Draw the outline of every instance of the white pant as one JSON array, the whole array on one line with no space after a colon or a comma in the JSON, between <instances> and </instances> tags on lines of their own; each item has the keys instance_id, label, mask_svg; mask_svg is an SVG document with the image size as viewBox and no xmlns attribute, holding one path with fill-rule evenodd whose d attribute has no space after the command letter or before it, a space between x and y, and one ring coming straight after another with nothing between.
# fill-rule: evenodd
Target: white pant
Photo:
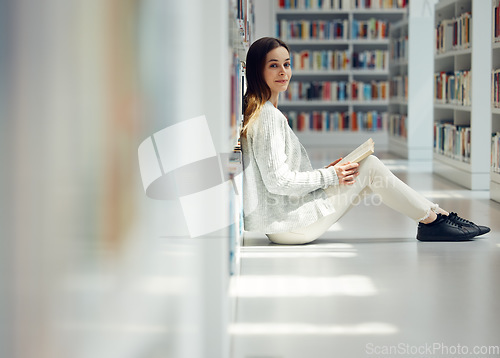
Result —
<instances>
[{"instance_id":1,"label":"white pant","mask_svg":"<svg viewBox=\"0 0 500 358\"><path fill-rule=\"evenodd\" d=\"M268 238L274 243L283 244L303 244L308 243L316 239L324 233L350 209L362 200L362 196L366 194L374 194L386 205L418 222L428 217L432 210L437 210L438 206L425 198L399 179L391 172L386 167L377 157L371 155L361 162L358 168L359 175L353 185L342 185L326 188L326 192L332 202L336 212L320 219L307 227L296 229L290 232L267 234Z\"/></svg>"}]
</instances>

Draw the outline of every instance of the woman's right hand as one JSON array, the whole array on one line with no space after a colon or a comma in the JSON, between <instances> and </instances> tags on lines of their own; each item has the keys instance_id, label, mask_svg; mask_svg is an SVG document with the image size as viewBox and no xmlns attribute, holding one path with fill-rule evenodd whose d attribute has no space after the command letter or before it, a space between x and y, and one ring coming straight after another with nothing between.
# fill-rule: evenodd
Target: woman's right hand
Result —
<instances>
[{"instance_id":1,"label":"woman's right hand","mask_svg":"<svg viewBox=\"0 0 500 358\"><path fill-rule=\"evenodd\" d=\"M350 162L342 164L335 164L333 165L339 180L340 185L344 184L345 185L351 185L355 183L355 178L359 175L358 168L360 163L353 163Z\"/></svg>"}]
</instances>

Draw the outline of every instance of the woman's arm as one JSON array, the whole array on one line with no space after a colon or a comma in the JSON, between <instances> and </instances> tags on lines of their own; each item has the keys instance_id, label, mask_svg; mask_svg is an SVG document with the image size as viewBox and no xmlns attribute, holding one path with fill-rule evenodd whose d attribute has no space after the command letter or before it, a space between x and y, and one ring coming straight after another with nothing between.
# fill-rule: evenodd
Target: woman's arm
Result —
<instances>
[{"instance_id":1,"label":"woman's arm","mask_svg":"<svg viewBox=\"0 0 500 358\"><path fill-rule=\"evenodd\" d=\"M296 171L292 171L286 162L287 158L285 151L285 129L286 122L274 112L263 109L260 115L258 126L252 134L252 150L265 185L269 192L280 195L301 196L321 188L325 189L330 186L340 184L336 172L335 167L323 168L305 172ZM301 156L301 147L292 148L292 155Z\"/></svg>"}]
</instances>

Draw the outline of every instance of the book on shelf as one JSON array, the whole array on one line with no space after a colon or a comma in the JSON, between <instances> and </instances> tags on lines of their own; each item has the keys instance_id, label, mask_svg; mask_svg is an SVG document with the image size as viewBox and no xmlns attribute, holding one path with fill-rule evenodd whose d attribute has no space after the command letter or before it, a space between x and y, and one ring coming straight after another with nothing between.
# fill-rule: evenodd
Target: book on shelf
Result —
<instances>
[{"instance_id":1,"label":"book on shelf","mask_svg":"<svg viewBox=\"0 0 500 358\"><path fill-rule=\"evenodd\" d=\"M350 98L354 101L384 100L388 98L388 88L389 86L388 81L372 81L368 82L358 81L352 81L351 83Z\"/></svg>"},{"instance_id":2,"label":"book on shelf","mask_svg":"<svg viewBox=\"0 0 500 358\"><path fill-rule=\"evenodd\" d=\"M355 69L374 70L388 70L389 51L385 50L370 50L355 52L351 55L349 50L328 50L316 51L305 50L301 51L291 51L291 61L294 71L330 71Z\"/></svg>"},{"instance_id":3,"label":"book on shelf","mask_svg":"<svg viewBox=\"0 0 500 358\"><path fill-rule=\"evenodd\" d=\"M349 37L349 21L346 19L320 20L308 20L304 19L298 20L293 20L281 19L277 25L277 36L284 41L291 40L347 40Z\"/></svg>"},{"instance_id":4,"label":"book on shelf","mask_svg":"<svg viewBox=\"0 0 500 358\"><path fill-rule=\"evenodd\" d=\"M356 9L392 9L397 8L401 9L406 7L408 3L408 0L351 0L352 2L351 6Z\"/></svg>"},{"instance_id":5,"label":"book on shelf","mask_svg":"<svg viewBox=\"0 0 500 358\"><path fill-rule=\"evenodd\" d=\"M346 81L301 82L297 81L291 81L287 90L282 94L284 103L296 101L309 101L313 100L330 101L346 101L349 97L349 93L347 92L348 86Z\"/></svg>"},{"instance_id":6,"label":"book on shelf","mask_svg":"<svg viewBox=\"0 0 500 358\"><path fill-rule=\"evenodd\" d=\"M293 71L299 71L303 70L306 71L318 71L349 70L350 54L349 50L303 50L301 51L291 51L290 55Z\"/></svg>"},{"instance_id":7,"label":"book on shelf","mask_svg":"<svg viewBox=\"0 0 500 358\"><path fill-rule=\"evenodd\" d=\"M361 20L353 19L351 29L351 39L366 39L370 40L379 39L387 39L389 26L387 21L373 18L366 20Z\"/></svg>"},{"instance_id":8,"label":"book on shelf","mask_svg":"<svg viewBox=\"0 0 500 358\"><path fill-rule=\"evenodd\" d=\"M318 10L322 9L325 10L340 10L363 9L383 9L404 8L407 6L408 0L277 0L279 8L284 9Z\"/></svg>"},{"instance_id":9,"label":"book on shelf","mask_svg":"<svg viewBox=\"0 0 500 358\"><path fill-rule=\"evenodd\" d=\"M245 91L245 84L244 71L241 60L238 56L237 50L232 53L232 63L230 75L230 125L232 137L238 137L243 124L243 95Z\"/></svg>"},{"instance_id":10,"label":"book on shelf","mask_svg":"<svg viewBox=\"0 0 500 358\"><path fill-rule=\"evenodd\" d=\"M354 125L350 122L351 118L348 112L341 112L337 111L333 112L323 111L301 112L291 111L290 112L284 113L288 120L290 127L296 132L326 132L348 130Z\"/></svg>"},{"instance_id":11,"label":"book on shelf","mask_svg":"<svg viewBox=\"0 0 500 358\"><path fill-rule=\"evenodd\" d=\"M387 50L375 50L371 51L367 49L366 51L354 52L352 56L352 69L364 69L383 70L387 70L388 66L388 60L389 54Z\"/></svg>"},{"instance_id":12,"label":"book on shelf","mask_svg":"<svg viewBox=\"0 0 500 358\"><path fill-rule=\"evenodd\" d=\"M403 114L395 113L390 113L389 116L389 134L393 136L404 138L407 138L407 127L408 129L407 122L407 115Z\"/></svg>"},{"instance_id":13,"label":"book on shelf","mask_svg":"<svg viewBox=\"0 0 500 358\"><path fill-rule=\"evenodd\" d=\"M491 97L492 107L496 108L500 108L500 69L496 69L492 71L492 88L491 92L492 98Z\"/></svg>"},{"instance_id":14,"label":"book on shelf","mask_svg":"<svg viewBox=\"0 0 500 358\"><path fill-rule=\"evenodd\" d=\"M352 0L277 0L279 8L289 10L289 9L312 10L350 10L351 6Z\"/></svg>"},{"instance_id":15,"label":"book on shelf","mask_svg":"<svg viewBox=\"0 0 500 358\"><path fill-rule=\"evenodd\" d=\"M369 82L357 81L353 81L349 82L345 81L319 81L309 82L291 81L287 89L282 95L285 104L290 102L299 101L307 101L316 100L330 102L343 102L347 100L360 101L364 101L383 100L387 99L388 85L388 81L373 81Z\"/></svg>"},{"instance_id":16,"label":"book on shelf","mask_svg":"<svg viewBox=\"0 0 500 358\"><path fill-rule=\"evenodd\" d=\"M455 23L456 19L448 19L441 21L438 25L436 29L436 47L437 53L444 53L453 49L454 39Z\"/></svg>"},{"instance_id":17,"label":"book on shelf","mask_svg":"<svg viewBox=\"0 0 500 358\"><path fill-rule=\"evenodd\" d=\"M440 21L437 25L435 30L436 36L436 53L445 53L449 51L456 50L465 49L470 47L470 36L471 12L465 12L459 16L451 19L447 19Z\"/></svg>"},{"instance_id":18,"label":"book on shelf","mask_svg":"<svg viewBox=\"0 0 500 358\"><path fill-rule=\"evenodd\" d=\"M497 172L495 173L500 173L500 132L495 132L497 133L492 133L491 144L491 165L492 171Z\"/></svg>"},{"instance_id":19,"label":"book on shelf","mask_svg":"<svg viewBox=\"0 0 500 358\"><path fill-rule=\"evenodd\" d=\"M356 163L360 162L364 159L370 155L374 153L374 142L372 138L369 138L369 139L360 145L355 149L347 155L344 157L342 159L338 164L342 164L350 162L352 163Z\"/></svg>"},{"instance_id":20,"label":"book on shelf","mask_svg":"<svg viewBox=\"0 0 500 358\"><path fill-rule=\"evenodd\" d=\"M243 103L243 95L245 91L245 84L243 63L246 51L251 40L251 29L253 25L253 13L252 0L230 0L229 5L229 10L231 17L229 32L230 56L230 114L229 118L231 133L231 137L236 145L240 132L243 118L242 113Z\"/></svg>"},{"instance_id":21,"label":"book on shelf","mask_svg":"<svg viewBox=\"0 0 500 358\"><path fill-rule=\"evenodd\" d=\"M445 156L447 156L453 159L465 162L470 162L471 146L471 130L470 126L461 126L453 124L452 120L443 120L438 122L434 123L434 147L436 152Z\"/></svg>"},{"instance_id":22,"label":"book on shelf","mask_svg":"<svg viewBox=\"0 0 500 358\"><path fill-rule=\"evenodd\" d=\"M361 20L353 19L350 27L348 19L318 20L308 20L304 19L296 20L281 19L277 24L277 36L285 41L290 40L339 40L358 39L372 40L381 39L388 39L389 29L389 21L372 18L366 20Z\"/></svg>"},{"instance_id":23,"label":"book on shelf","mask_svg":"<svg viewBox=\"0 0 500 358\"><path fill-rule=\"evenodd\" d=\"M290 127L296 132L326 132L349 131L373 131L386 130L388 126L388 112L369 111L367 112L355 111L351 112L347 111L336 111L332 112L326 111L303 111L299 112L295 111L283 112L287 119Z\"/></svg>"},{"instance_id":24,"label":"book on shelf","mask_svg":"<svg viewBox=\"0 0 500 358\"><path fill-rule=\"evenodd\" d=\"M393 61L397 61L408 60L408 36L403 36L399 38L392 39L390 45L390 59Z\"/></svg>"},{"instance_id":25,"label":"book on shelf","mask_svg":"<svg viewBox=\"0 0 500 358\"><path fill-rule=\"evenodd\" d=\"M408 77L407 75L403 75L401 76L396 76L392 78L391 79L389 83L389 90L390 98L395 98L401 100L407 100L408 98Z\"/></svg>"},{"instance_id":26,"label":"book on shelf","mask_svg":"<svg viewBox=\"0 0 500 358\"><path fill-rule=\"evenodd\" d=\"M459 16L454 26L454 38L453 45L455 50L461 49L470 48L470 34L471 12L465 12Z\"/></svg>"},{"instance_id":27,"label":"book on shelf","mask_svg":"<svg viewBox=\"0 0 500 358\"><path fill-rule=\"evenodd\" d=\"M446 72L444 71L434 74L434 99L435 103L460 105L465 106L471 106L471 70L465 70L463 71L452 71Z\"/></svg>"},{"instance_id":28,"label":"book on shelf","mask_svg":"<svg viewBox=\"0 0 500 358\"><path fill-rule=\"evenodd\" d=\"M250 37L251 33L250 29L252 25L253 21L253 5L251 0L231 0L231 6L235 7L236 15L236 19L239 30L239 34L243 42L246 43L252 42Z\"/></svg>"},{"instance_id":29,"label":"book on shelf","mask_svg":"<svg viewBox=\"0 0 500 358\"><path fill-rule=\"evenodd\" d=\"M347 10L351 9L351 0L277 0L278 7L282 9L318 10Z\"/></svg>"},{"instance_id":30,"label":"book on shelf","mask_svg":"<svg viewBox=\"0 0 500 358\"><path fill-rule=\"evenodd\" d=\"M493 3L493 41L495 42L499 42L500 40L500 0L494 0Z\"/></svg>"}]
</instances>

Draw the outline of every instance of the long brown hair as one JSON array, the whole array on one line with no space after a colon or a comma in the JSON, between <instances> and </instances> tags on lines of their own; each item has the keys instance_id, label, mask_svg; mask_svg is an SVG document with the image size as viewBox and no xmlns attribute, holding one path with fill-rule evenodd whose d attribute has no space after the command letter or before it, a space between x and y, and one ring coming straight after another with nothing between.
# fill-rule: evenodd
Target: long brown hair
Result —
<instances>
[{"instance_id":1,"label":"long brown hair","mask_svg":"<svg viewBox=\"0 0 500 358\"><path fill-rule=\"evenodd\" d=\"M241 133L242 136L246 136L248 129L258 116L261 109L271 95L271 91L264 79L263 74L264 67L267 54L274 49L279 47L283 47L290 53L289 47L284 42L279 39L270 37L263 37L253 43L249 49L246 58L246 71L247 89L245 94L243 103L244 109L244 114L243 127Z\"/></svg>"}]
</instances>

